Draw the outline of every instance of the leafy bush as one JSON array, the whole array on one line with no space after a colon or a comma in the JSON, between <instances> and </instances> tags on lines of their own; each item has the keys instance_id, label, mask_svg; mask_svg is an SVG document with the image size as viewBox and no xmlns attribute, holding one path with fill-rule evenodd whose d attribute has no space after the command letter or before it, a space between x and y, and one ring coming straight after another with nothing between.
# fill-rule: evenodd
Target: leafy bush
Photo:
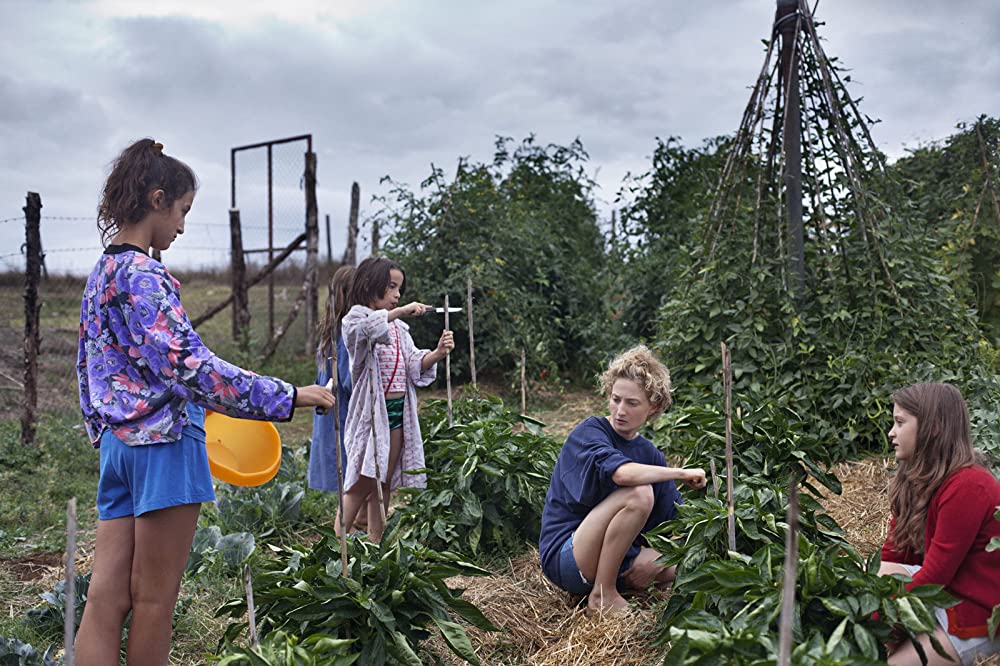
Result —
<instances>
[{"instance_id":1,"label":"leafy bush","mask_svg":"<svg viewBox=\"0 0 1000 666\"><path fill-rule=\"evenodd\" d=\"M187 575L197 576L204 571L218 568L237 569L250 558L255 549L255 539L252 533L242 532L223 535L219 527L214 525L207 527L199 528L195 533L188 562L185 571Z\"/></svg>"},{"instance_id":2,"label":"leafy bush","mask_svg":"<svg viewBox=\"0 0 1000 666\"><path fill-rule=\"evenodd\" d=\"M53 590L40 594L41 599L47 603L43 606L28 610L24 619L24 623L42 635L54 637L62 637L65 625L66 601L65 580L59 580ZM91 572L85 574L76 574L74 578L74 631L78 630L88 595Z\"/></svg>"},{"instance_id":3,"label":"leafy bush","mask_svg":"<svg viewBox=\"0 0 1000 666\"><path fill-rule=\"evenodd\" d=\"M251 532L259 539L266 540L270 538L279 539L286 537L297 527L300 521L302 500L305 493L303 486L294 482L283 482L276 479L262 486L256 487L223 486L218 493L217 512L210 519L226 533Z\"/></svg>"},{"instance_id":4,"label":"leafy bush","mask_svg":"<svg viewBox=\"0 0 1000 666\"><path fill-rule=\"evenodd\" d=\"M932 608L953 606L956 602L938 585L919 586L908 593L897 576L878 576L879 558L878 553L863 561L854 551L835 546L817 547L804 538L800 541L792 662L804 664L852 663L885 663L884 643L933 631L937 627ZM674 592L660 621L660 640L672 642L665 664L742 664L773 663L777 656L777 641L782 591L784 547L769 543L750 556L733 553L730 560L713 560L677 576Z\"/></svg>"},{"instance_id":5,"label":"leafy bush","mask_svg":"<svg viewBox=\"0 0 1000 666\"><path fill-rule=\"evenodd\" d=\"M788 396L770 398L748 389L733 399L732 434L734 466L741 475L759 476L772 482L783 483L794 473L808 488L818 495L819 491L809 483L808 474L830 491L840 495L841 485L838 479L826 469L834 461L830 447L813 434L797 412L789 406ZM676 406L653 425L658 446L706 468L713 459L718 470L725 470L725 418L720 403L697 403Z\"/></svg>"},{"instance_id":6,"label":"leafy bush","mask_svg":"<svg viewBox=\"0 0 1000 666\"><path fill-rule=\"evenodd\" d=\"M7 638L0 636L0 666L56 666L62 664L62 660L56 660L53 656L56 650L54 645L49 647L44 653L39 653L39 651L30 645L13 638Z\"/></svg>"},{"instance_id":7,"label":"leafy bush","mask_svg":"<svg viewBox=\"0 0 1000 666\"><path fill-rule=\"evenodd\" d=\"M456 554L436 552L412 542L383 540L380 546L358 539L348 540L350 578L342 576L339 538L331 531L321 527L322 538L309 551L271 546L277 558L264 562L254 581L254 593L261 636L266 636L277 630L290 631L306 639L315 634L330 634L338 638L353 637L360 664L419 664L416 650L419 643L430 636L427 626L435 626L455 654L473 664L479 664L463 626L452 620L457 617L482 629L496 630L477 607L461 598L462 590L449 590L444 580L456 575L479 576L489 572L461 560ZM225 604L216 614L242 618L245 612L245 598ZM230 640L245 627L245 622L229 626L225 636Z\"/></svg>"},{"instance_id":8,"label":"leafy bush","mask_svg":"<svg viewBox=\"0 0 1000 666\"><path fill-rule=\"evenodd\" d=\"M725 500L707 496L699 498L688 498L679 506L675 518L660 525L646 535L650 545L664 556L664 562L669 565L678 565L678 572L693 570L707 560L728 558L728 506ZM734 487L734 508L736 528L736 551L744 553L753 552L767 544L783 542L786 527L787 493L781 485L771 483L757 476L743 477ZM799 498L800 515L799 523L802 536L817 544L850 548L843 531L832 517L824 513L821 505L809 495L803 494Z\"/></svg>"},{"instance_id":9,"label":"leafy bush","mask_svg":"<svg viewBox=\"0 0 1000 666\"><path fill-rule=\"evenodd\" d=\"M347 639L336 639L328 635L315 634L301 641L293 635L282 631L274 631L263 639L256 648L237 647L229 643L222 655L211 658L211 662L221 666L349 666L357 660L359 655L348 653L349 646L355 641Z\"/></svg>"},{"instance_id":10,"label":"leafy bush","mask_svg":"<svg viewBox=\"0 0 1000 666\"><path fill-rule=\"evenodd\" d=\"M423 411L427 489L403 489L400 494L407 498L407 503L395 511L390 521L389 538L412 538L434 549L451 550L477 559L485 554L515 553L523 549L525 542L537 543L544 500L559 448L556 442L541 433L539 422L507 410L497 397L455 401L454 426L447 426L446 402L430 402ZM523 426L524 430L515 432L516 426Z\"/></svg>"},{"instance_id":11,"label":"leafy bush","mask_svg":"<svg viewBox=\"0 0 1000 666\"><path fill-rule=\"evenodd\" d=\"M510 138L497 138L493 163L475 164L461 159L452 182L436 166L417 192L397 182L377 213L382 229L392 229L384 250L407 272L407 298L441 304L443 293L464 302L468 277L474 283L476 355L480 369L498 368L510 379L525 348L531 373L560 370L580 375L597 369L607 333L604 278L606 255L592 195L592 183L585 171L587 154L579 140L568 146L538 145L531 136L514 147ZM465 317L452 318L458 352L452 356L452 371L466 374ZM412 323L415 340L437 340L442 319L430 317Z\"/></svg>"}]
</instances>

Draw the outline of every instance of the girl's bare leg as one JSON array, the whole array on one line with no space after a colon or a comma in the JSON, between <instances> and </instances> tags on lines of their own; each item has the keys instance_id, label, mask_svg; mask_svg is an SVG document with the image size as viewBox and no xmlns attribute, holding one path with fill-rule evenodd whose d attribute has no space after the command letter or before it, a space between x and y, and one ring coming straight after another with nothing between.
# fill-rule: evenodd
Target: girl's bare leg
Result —
<instances>
[{"instance_id":1,"label":"girl's bare leg","mask_svg":"<svg viewBox=\"0 0 1000 666\"><path fill-rule=\"evenodd\" d=\"M926 654L928 666L953 666L962 663L951 642L948 638L944 629L938 624L934 633L936 639L953 661L947 660L935 651L927 634L919 635L918 640ZM922 662L915 648L909 641L905 640L890 652L887 664L891 666L920 666Z\"/></svg>"},{"instance_id":2,"label":"girl's bare leg","mask_svg":"<svg viewBox=\"0 0 1000 666\"><path fill-rule=\"evenodd\" d=\"M403 441L403 428L398 428L390 431L390 446L386 476L386 482L382 484L383 508L387 516L391 497L391 482L400 459ZM382 515L378 505L378 498L376 493L372 493L369 504L368 519L369 533L371 540L377 543L381 540L385 527L382 519Z\"/></svg>"},{"instance_id":3,"label":"girl's bare leg","mask_svg":"<svg viewBox=\"0 0 1000 666\"><path fill-rule=\"evenodd\" d=\"M184 570L188 559L200 509L199 502L156 510L135 518L135 541L131 572L132 617L129 632L126 661L129 666L165 666L168 662L172 629L172 618Z\"/></svg>"},{"instance_id":4,"label":"girl's bare leg","mask_svg":"<svg viewBox=\"0 0 1000 666\"><path fill-rule=\"evenodd\" d=\"M75 658L77 666L101 666L118 664L123 624L132 604L130 586L134 541L134 517L127 517L98 521L94 565L86 604L80 628L75 643Z\"/></svg>"},{"instance_id":5,"label":"girl's bare leg","mask_svg":"<svg viewBox=\"0 0 1000 666\"><path fill-rule=\"evenodd\" d=\"M617 591L617 575L626 553L647 520L653 508L654 497L651 485L619 488L593 508L575 532L573 540L573 553L579 569L587 579L593 581L594 586L588 600L588 608L595 610L622 609L628 607L628 603Z\"/></svg>"},{"instance_id":6,"label":"girl's bare leg","mask_svg":"<svg viewBox=\"0 0 1000 666\"><path fill-rule=\"evenodd\" d=\"M344 493L343 507L344 505L344 522L349 532L355 523L360 511L366 511L369 503L369 497L374 490L374 479L370 477L361 476L355 484ZM339 529L339 521L336 528Z\"/></svg>"}]
</instances>

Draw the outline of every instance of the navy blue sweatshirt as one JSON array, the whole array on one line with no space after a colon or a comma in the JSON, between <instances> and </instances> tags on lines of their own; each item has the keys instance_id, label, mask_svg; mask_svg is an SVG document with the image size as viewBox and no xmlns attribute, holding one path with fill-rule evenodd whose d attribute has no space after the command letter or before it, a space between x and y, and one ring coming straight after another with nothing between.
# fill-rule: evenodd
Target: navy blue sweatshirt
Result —
<instances>
[{"instance_id":1,"label":"navy blue sweatshirt","mask_svg":"<svg viewBox=\"0 0 1000 666\"><path fill-rule=\"evenodd\" d=\"M552 476L543 511L539 547L543 572L551 579L557 579L558 553L566 540L593 508L620 487L611 478L620 465L631 462L666 467L664 455L647 439L641 436L627 441L617 433L606 418L588 417L571 432L561 450ZM626 555L626 560L634 558L645 543L643 533L674 517L677 505L683 501L673 480L653 484L654 505L648 520Z\"/></svg>"}]
</instances>

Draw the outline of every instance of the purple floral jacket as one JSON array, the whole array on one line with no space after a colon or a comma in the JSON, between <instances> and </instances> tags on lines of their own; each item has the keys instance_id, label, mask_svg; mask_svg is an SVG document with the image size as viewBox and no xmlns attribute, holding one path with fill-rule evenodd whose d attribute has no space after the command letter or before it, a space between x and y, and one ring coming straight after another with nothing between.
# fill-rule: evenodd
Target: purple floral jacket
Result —
<instances>
[{"instance_id":1,"label":"purple floral jacket","mask_svg":"<svg viewBox=\"0 0 1000 666\"><path fill-rule=\"evenodd\" d=\"M90 274L82 299L77 371L81 406L90 439L96 448L106 428L129 446L177 441L187 420L186 403L191 402L208 409L235 417L262 420L290 420L294 409L295 387L279 379L248 372L217 357L201 342L179 300L179 285L162 264L132 245L111 245Z\"/></svg>"}]
</instances>

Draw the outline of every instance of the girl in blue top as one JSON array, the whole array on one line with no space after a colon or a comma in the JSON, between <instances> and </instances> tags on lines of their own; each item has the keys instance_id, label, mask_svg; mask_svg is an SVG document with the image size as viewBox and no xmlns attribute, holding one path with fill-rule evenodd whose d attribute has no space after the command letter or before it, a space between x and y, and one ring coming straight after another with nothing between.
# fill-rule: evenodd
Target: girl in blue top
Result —
<instances>
[{"instance_id":1,"label":"girl in blue top","mask_svg":"<svg viewBox=\"0 0 1000 666\"><path fill-rule=\"evenodd\" d=\"M597 612L629 608L618 588L646 589L650 584L672 582L675 573L657 562L661 554L645 546L642 534L672 517L681 498L674 482L678 480L695 489L706 485L704 469L667 468L664 456L649 440L638 434L647 421L665 411L671 404L669 372L642 344L616 357L602 377L602 386L609 399L609 417L589 417L573 430L560 451L545 501L539 547L543 572L554 583L570 593L588 596L588 609Z\"/></svg>"},{"instance_id":2,"label":"girl in blue top","mask_svg":"<svg viewBox=\"0 0 1000 666\"><path fill-rule=\"evenodd\" d=\"M326 312L319 330L319 347L317 351L317 384L325 386L334 373L334 348L336 348L336 378L337 416L332 412L314 415L313 426L313 435L310 447L308 478L309 487L313 489L339 493L340 483L336 453L337 445L334 418L339 419L341 465L345 464L347 459L343 441L352 387L352 381L349 355L343 338L341 323L348 310L348 296L356 268L352 266L340 266L330 280ZM365 521L356 519L353 527L347 526L349 531L365 526ZM334 523L335 529L339 533L340 511L339 506Z\"/></svg>"},{"instance_id":3,"label":"girl in blue top","mask_svg":"<svg viewBox=\"0 0 1000 666\"><path fill-rule=\"evenodd\" d=\"M100 474L97 493L98 521L94 565L85 610L76 643L76 663L80 666L118 665L123 623L131 612L126 659L131 666L167 664L174 608L202 502L215 499L205 447L204 408L238 417L268 420L290 420L295 406L333 407L333 395L321 386L300 387L243 370L215 356L201 341L180 303L179 285L162 264L148 255L150 249L166 250L183 230L196 190L195 176L187 165L162 153L162 145L145 138L127 147L114 163L97 212L103 242L111 241L88 279L82 301L78 363L80 402L91 443L100 449Z\"/></svg>"}]
</instances>

